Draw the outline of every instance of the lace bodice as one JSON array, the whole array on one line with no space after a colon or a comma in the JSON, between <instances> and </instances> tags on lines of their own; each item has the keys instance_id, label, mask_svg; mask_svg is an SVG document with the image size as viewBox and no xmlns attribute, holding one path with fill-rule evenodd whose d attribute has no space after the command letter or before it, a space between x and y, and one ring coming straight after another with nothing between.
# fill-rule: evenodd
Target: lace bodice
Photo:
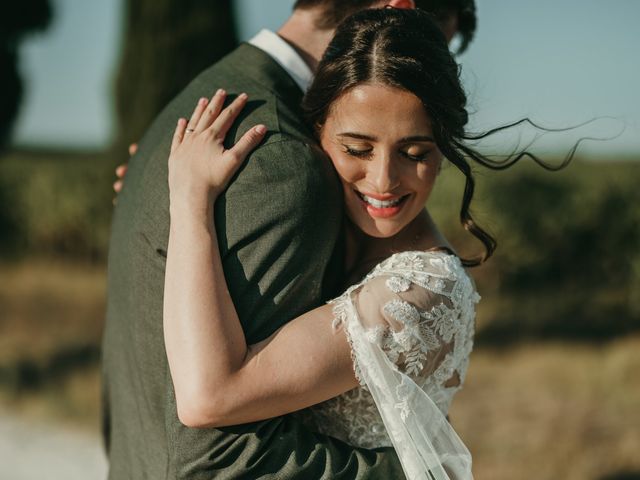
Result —
<instances>
[{"instance_id":1,"label":"lace bodice","mask_svg":"<svg viewBox=\"0 0 640 480\"><path fill-rule=\"evenodd\" d=\"M360 447L373 448L392 445L387 430L369 389L363 379L363 369L367 370L367 378L377 374L381 368L366 352L361 353L362 342L369 342L381 349L387 357L390 368L402 373L403 380L396 385L394 405L403 420L411 413L412 404L409 397L409 383L416 385L427 394L443 415L446 415L455 392L460 389L464 380L473 343L475 306L480 297L457 257L441 252L403 252L394 255L376 266L362 281L331 302L334 306L334 329L345 333L351 345L354 370L360 386L339 396L305 410L301 416L310 428Z\"/></svg>"}]
</instances>

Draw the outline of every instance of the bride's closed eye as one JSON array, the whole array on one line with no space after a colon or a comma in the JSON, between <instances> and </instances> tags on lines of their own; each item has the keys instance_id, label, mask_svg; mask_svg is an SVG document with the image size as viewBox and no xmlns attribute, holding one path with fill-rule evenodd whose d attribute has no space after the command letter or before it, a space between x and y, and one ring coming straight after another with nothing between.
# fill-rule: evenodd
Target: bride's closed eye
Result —
<instances>
[{"instance_id":1,"label":"bride's closed eye","mask_svg":"<svg viewBox=\"0 0 640 480\"><path fill-rule=\"evenodd\" d=\"M407 147L400 150L400 154L406 158L414 162L426 162L428 161L433 150L432 148L427 148L424 146L414 145Z\"/></svg>"},{"instance_id":2,"label":"bride's closed eye","mask_svg":"<svg viewBox=\"0 0 640 480\"><path fill-rule=\"evenodd\" d=\"M399 155L413 162L417 162L424 163L429 161L433 148L427 148L422 146L410 145L412 146L402 148L398 150ZM341 147L344 153L355 158L362 158L367 159L372 157L374 153L374 148L367 145L358 146L341 144Z\"/></svg>"},{"instance_id":3,"label":"bride's closed eye","mask_svg":"<svg viewBox=\"0 0 640 480\"><path fill-rule=\"evenodd\" d=\"M429 160L429 156L431 152L431 150L429 150L422 153L411 153L407 151L401 151L401 154L406 158L412 161L417 162L426 162Z\"/></svg>"},{"instance_id":4,"label":"bride's closed eye","mask_svg":"<svg viewBox=\"0 0 640 480\"><path fill-rule=\"evenodd\" d=\"M344 152L349 155L359 158L366 158L371 156L374 148L368 147L352 147L354 146L343 145Z\"/></svg>"}]
</instances>

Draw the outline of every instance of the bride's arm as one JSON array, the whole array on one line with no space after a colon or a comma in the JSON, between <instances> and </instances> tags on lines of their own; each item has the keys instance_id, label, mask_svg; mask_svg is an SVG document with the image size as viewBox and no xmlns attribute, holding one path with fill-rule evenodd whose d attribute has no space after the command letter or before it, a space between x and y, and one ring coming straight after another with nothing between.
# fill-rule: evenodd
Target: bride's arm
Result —
<instances>
[{"instance_id":1,"label":"bride's arm","mask_svg":"<svg viewBox=\"0 0 640 480\"><path fill-rule=\"evenodd\" d=\"M248 346L225 281L213 219L213 204L248 153L263 139L264 130L255 126L231 149L225 150L222 144L227 131L246 102L246 97L241 96L222 112L225 94L219 92L208 105L200 101L188 125L196 131L187 130L186 121L181 119L176 129L169 162L170 210L171 219L164 293L164 332L166 349L175 390L179 418L186 425L195 427L222 426L251 422L284 414L321 402L355 387L357 383L353 372L349 345L344 334L334 335L331 325L333 314L330 306L320 307L288 323L263 342Z\"/></svg>"}]
</instances>

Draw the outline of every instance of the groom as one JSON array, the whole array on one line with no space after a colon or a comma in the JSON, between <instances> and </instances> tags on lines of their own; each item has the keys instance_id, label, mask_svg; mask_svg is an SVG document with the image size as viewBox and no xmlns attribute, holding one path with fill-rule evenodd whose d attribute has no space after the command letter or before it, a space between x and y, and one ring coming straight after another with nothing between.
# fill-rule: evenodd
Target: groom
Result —
<instances>
[{"instance_id":1,"label":"groom","mask_svg":"<svg viewBox=\"0 0 640 480\"><path fill-rule=\"evenodd\" d=\"M142 139L135 159L130 166L113 220L109 260L109 283L107 319L103 343L103 404L104 436L110 462L109 479L351 479L390 479L404 477L394 449L364 450L306 430L292 414L260 422L221 429L193 429L183 426L177 418L175 398L164 349L162 325L163 286L169 224L167 162L171 136L178 118L188 116L199 98L208 97L219 87L231 93L247 92L251 101L231 136L237 137L256 123L267 124L270 134L263 144L254 151L225 194L216 201L216 223L226 279L249 344L264 339L289 320L314 307L338 292L342 265L340 237L342 189L329 163L304 122L298 105L338 21L360 9L374 7L415 8L414 0L297 0L292 15L277 34L265 31L201 74L163 110ZM473 5L473 0L431 0L443 29L451 34L463 25L464 16L448 5ZM473 17L473 9L461 11L469 18ZM474 33L467 22L466 33Z\"/></svg>"}]
</instances>

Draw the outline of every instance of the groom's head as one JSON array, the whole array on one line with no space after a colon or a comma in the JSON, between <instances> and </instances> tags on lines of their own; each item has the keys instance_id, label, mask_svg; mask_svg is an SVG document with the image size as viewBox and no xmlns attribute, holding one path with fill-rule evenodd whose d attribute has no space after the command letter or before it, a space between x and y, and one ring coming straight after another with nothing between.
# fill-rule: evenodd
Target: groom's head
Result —
<instances>
[{"instance_id":1,"label":"groom's head","mask_svg":"<svg viewBox=\"0 0 640 480\"><path fill-rule=\"evenodd\" d=\"M360 10L368 8L381 8L388 5L398 8L419 8L432 14L440 26L449 41L457 34L461 35L459 51L464 51L472 39L476 28L475 0L469 0L297 0L294 6L294 10L316 10L318 14L316 27L320 29L332 30L347 17Z\"/></svg>"}]
</instances>

